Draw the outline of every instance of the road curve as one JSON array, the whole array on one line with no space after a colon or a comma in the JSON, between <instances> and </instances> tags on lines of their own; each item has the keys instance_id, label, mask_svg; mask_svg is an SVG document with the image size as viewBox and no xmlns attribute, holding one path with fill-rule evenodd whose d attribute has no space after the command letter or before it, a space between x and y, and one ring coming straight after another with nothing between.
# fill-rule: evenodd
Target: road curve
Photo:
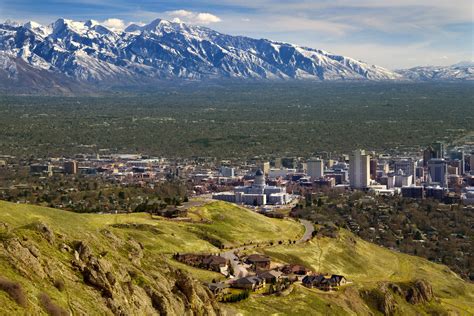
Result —
<instances>
[{"instance_id":1,"label":"road curve","mask_svg":"<svg viewBox=\"0 0 474 316\"><path fill-rule=\"evenodd\" d=\"M303 236L296 242L298 243L302 243L308 241L312 238L314 230L314 226L312 222L308 221L309 220L300 219L301 224L303 224L305 228L305 232Z\"/></svg>"}]
</instances>

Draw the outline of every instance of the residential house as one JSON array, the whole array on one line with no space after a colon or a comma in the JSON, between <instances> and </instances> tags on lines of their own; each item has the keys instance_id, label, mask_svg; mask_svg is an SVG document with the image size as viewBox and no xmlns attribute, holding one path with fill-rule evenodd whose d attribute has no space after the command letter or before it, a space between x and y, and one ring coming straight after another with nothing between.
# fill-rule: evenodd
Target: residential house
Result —
<instances>
[{"instance_id":1,"label":"residential house","mask_svg":"<svg viewBox=\"0 0 474 316\"><path fill-rule=\"evenodd\" d=\"M249 276L247 277L241 278L234 281L231 285L232 287L242 289L246 289L250 290L255 291L265 286L266 283L265 280L257 276Z\"/></svg>"},{"instance_id":2,"label":"residential house","mask_svg":"<svg viewBox=\"0 0 474 316\"><path fill-rule=\"evenodd\" d=\"M228 269L228 260L225 258L220 256L214 255L210 255L208 256L203 258L202 263L208 270L210 270L222 273L226 275L227 275Z\"/></svg>"},{"instance_id":3,"label":"residential house","mask_svg":"<svg viewBox=\"0 0 474 316\"><path fill-rule=\"evenodd\" d=\"M302 280L302 284L307 287L310 288L317 288L321 282L325 279L325 276L321 274L312 274L314 275L309 275L305 276Z\"/></svg>"},{"instance_id":4,"label":"residential house","mask_svg":"<svg viewBox=\"0 0 474 316\"><path fill-rule=\"evenodd\" d=\"M271 271L265 271L258 274L258 277L264 279L266 283L276 283L281 280L283 273L279 271L273 270L269 270Z\"/></svg>"},{"instance_id":5,"label":"residential house","mask_svg":"<svg viewBox=\"0 0 474 316\"><path fill-rule=\"evenodd\" d=\"M227 259L218 255L214 255L208 254L210 255L194 254L175 254L174 259L181 262L194 267L205 269L213 271L219 272L225 275L228 275L228 269L229 263Z\"/></svg>"},{"instance_id":6,"label":"residential house","mask_svg":"<svg viewBox=\"0 0 474 316\"><path fill-rule=\"evenodd\" d=\"M230 285L222 282L217 282L219 283L208 283L207 286L211 292L215 295L226 294L228 291L228 287L229 289Z\"/></svg>"},{"instance_id":7,"label":"residential house","mask_svg":"<svg viewBox=\"0 0 474 316\"><path fill-rule=\"evenodd\" d=\"M333 287L337 287L342 286L346 284L347 284L347 280L344 276L340 275L332 275L330 279L331 284Z\"/></svg>"},{"instance_id":8,"label":"residential house","mask_svg":"<svg viewBox=\"0 0 474 316\"><path fill-rule=\"evenodd\" d=\"M257 271L260 270L270 270L271 260L268 256L257 254L253 254L249 256L248 255L246 262L246 263L251 264L253 269Z\"/></svg>"},{"instance_id":9,"label":"residential house","mask_svg":"<svg viewBox=\"0 0 474 316\"><path fill-rule=\"evenodd\" d=\"M290 264L282 267L281 270L284 274L289 275L293 274L297 275L301 275L301 276L309 274L311 271L305 267L301 265L295 264Z\"/></svg>"},{"instance_id":10,"label":"residential house","mask_svg":"<svg viewBox=\"0 0 474 316\"><path fill-rule=\"evenodd\" d=\"M347 281L345 277L340 275L331 275L331 276L320 274L314 275L308 275L303 278L302 283L305 286L309 288L317 288L321 290L328 291L333 290L340 286L347 284Z\"/></svg>"}]
</instances>

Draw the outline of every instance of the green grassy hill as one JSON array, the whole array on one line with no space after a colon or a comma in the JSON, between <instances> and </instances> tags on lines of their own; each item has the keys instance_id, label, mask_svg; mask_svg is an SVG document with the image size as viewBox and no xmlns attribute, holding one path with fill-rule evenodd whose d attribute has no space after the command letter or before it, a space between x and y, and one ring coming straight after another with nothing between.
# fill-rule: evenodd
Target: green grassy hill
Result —
<instances>
[{"instance_id":1,"label":"green grassy hill","mask_svg":"<svg viewBox=\"0 0 474 316\"><path fill-rule=\"evenodd\" d=\"M394 295L398 305L397 314L403 315L420 314L435 314L474 315L474 284L466 282L445 266L430 262L422 258L398 253L361 240L345 230L340 230L338 238L317 238L307 243L290 247L284 246L278 246L261 250L262 252L282 262L292 262L302 264L318 272L344 275L353 283L336 293L325 293L300 286L291 294L285 297L266 297L261 300L250 300L239 304L237 308L246 311L250 315L264 308L270 311L305 315L308 311L308 306L320 306L322 315L326 311L332 314L369 313L368 309L375 306L367 306L367 302L362 296L363 291L378 291L382 284L392 283L404 285L419 279L428 281L432 286L436 299L428 304L412 305Z\"/></svg>"},{"instance_id":2,"label":"green grassy hill","mask_svg":"<svg viewBox=\"0 0 474 316\"><path fill-rule=\"evenodd\" d=\"M382 282L408 282L420 278L425 279L431 283L437 299L429 304L412 305L395 296L398 306L397 313L451 312L465 315L474 313L473 285L463 281L444 266L433 264L420 258L403 255L366 243L343 231L338 239L322 238L304 244L278 246L278 241L296 240L301 237L304 228L295 221L271 219L225 202L216 202L193 208L194 216L204 221L188 223L154 218L147 214L108 215L79 214L36 206L15 204L0 201L0 314L42 314L62 315L60 313L110 315L119 313L134 315L157 314L181 315L187 313L218 315L239 313L254 315L275 313L284 314L362 314L377 313L377 309L363 295L364 291L377 290ZM253 295L248 300L235 304L218 304L200 282L220 278L219 274L186 266L171 259L172 254L178 252L219 252L218 246L234 247L246 244L267 244L273 241L276 246L259 249L277 260L284 262L300 262L315 270L346 275L353 283L337 293L326 293L296 285L285 295L261 296Z\"/></svg>"}]
</instances>

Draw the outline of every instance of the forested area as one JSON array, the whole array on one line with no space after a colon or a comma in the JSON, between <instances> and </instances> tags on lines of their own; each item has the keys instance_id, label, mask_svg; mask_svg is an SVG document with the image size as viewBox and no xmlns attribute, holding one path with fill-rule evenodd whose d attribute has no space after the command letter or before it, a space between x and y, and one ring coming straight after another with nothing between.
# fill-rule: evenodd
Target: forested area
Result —
<instances>
[{"instance_id":1,"label":"forested area","mask_svg":"<svg viewBox=\"0 0 474 316\"><path fill-rule=\"evenodd\" d=\"M60 97L0 96L0 154L48 156L81 153L114 152L132 152L168 156L189 156L248 157L255 155L308 155L315 151L347 152L357 147L373 150L400 150L428 144L435 140L449 141L462 136L472 129L474 118L473 85L469 83L321 83L289 83L216 85L193 84L162 88L141 94L113 93L98 97Z\"/></svg>"}]
</instances>

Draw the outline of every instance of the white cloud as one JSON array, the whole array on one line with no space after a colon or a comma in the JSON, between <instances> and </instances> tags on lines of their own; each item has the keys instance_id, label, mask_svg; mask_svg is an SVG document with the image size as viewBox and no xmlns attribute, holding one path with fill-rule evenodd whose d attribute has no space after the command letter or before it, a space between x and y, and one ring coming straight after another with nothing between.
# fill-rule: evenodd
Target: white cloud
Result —
<instances>
[{"instance_id":1,"label":"white cloud","mask_svg":"<svg viewBox=\"0 0 474 316\"><path fill-rule=\"evenodd\" d=\"M210 13L202 12L196 12L185 10L177 10L173 11L168 11L164 13L173 21L176 22L182 22L192 24L196 24L207 25L213 23L217 23L222 21L220 17L217 16Z\"/></svg>"},{"instance_id":2,"label":"white cloud","mask_svg":"<svg viewBox=\"0 0 474 316\"><path fill-rule=\"evenodd\" d=\"M125 23L123 20L115 18L109 18L102 22L101 24L114 31L120 31L125 29L128 24L129 23Z\"/></svg>"}]
</instances>

